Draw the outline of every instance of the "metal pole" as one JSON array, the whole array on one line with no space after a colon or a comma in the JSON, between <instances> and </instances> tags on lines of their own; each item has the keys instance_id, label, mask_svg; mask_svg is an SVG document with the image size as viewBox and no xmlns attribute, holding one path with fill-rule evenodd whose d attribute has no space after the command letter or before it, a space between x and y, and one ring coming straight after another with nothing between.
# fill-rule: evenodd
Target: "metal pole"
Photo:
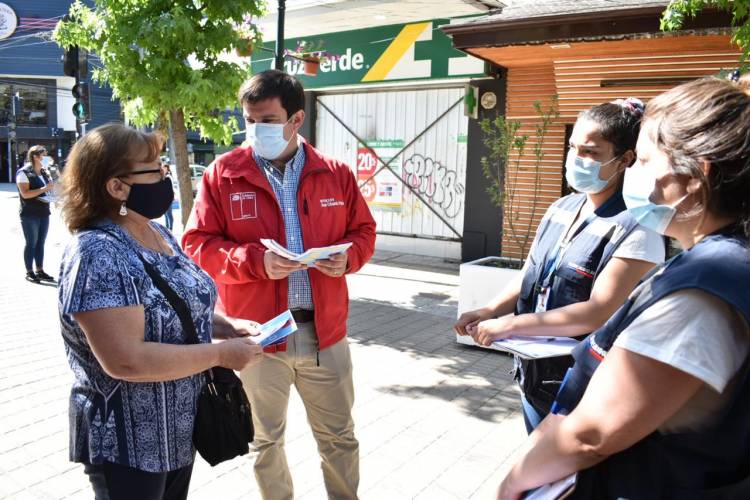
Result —
<instances>
[{"instance_id":1,"label":"metal pole","mask_svg":"<svg viewBox=\"0 0 750 500\"><path fill-rule=\"evenodd\" d=\"M7 158L8 182L12 182L12 154L11 137L11 133L10 120L14 120L12 121L15 122L15 118L12 87L9 90L9 95L11 107L11 115L9 119L8 125ZM15 127L12 128L15 130Z\"/></svg>"},{"instance_id":2,"label":"metal pole","mask_svg":"<svg viewBox=\"0 0 750 500\"><path fill-rule=\"evenodd\" d=\"M277 27L277 32L275 56L275 69L283 71L284 69L283 65L284 61L284 33L285 29L284 25L285 21L285 0L278 0Z\"/></svg>"}]
</instances>

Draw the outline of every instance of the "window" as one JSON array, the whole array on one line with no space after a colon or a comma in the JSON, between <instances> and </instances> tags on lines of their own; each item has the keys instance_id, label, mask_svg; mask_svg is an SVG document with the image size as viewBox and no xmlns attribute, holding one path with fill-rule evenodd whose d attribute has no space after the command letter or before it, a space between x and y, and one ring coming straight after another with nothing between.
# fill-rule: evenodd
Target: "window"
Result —
<instances>
[{"instance_id":1,"label":"window","mask_svg":"<svg viewBox=\"0 0 750 500\"><path fill-rule=\"evenodd\" d=\"M18 92L21 98L21 109L19 114L17 111L16 122L17 126L47 126L49 121L48 104L48 89L46 85L40 81L38 84L25 84L21 83L17 84L0 83L0 124L5 125L10 121L12 112L11 102L12 102L11 96Z\"/></svg>"}]
</instances>

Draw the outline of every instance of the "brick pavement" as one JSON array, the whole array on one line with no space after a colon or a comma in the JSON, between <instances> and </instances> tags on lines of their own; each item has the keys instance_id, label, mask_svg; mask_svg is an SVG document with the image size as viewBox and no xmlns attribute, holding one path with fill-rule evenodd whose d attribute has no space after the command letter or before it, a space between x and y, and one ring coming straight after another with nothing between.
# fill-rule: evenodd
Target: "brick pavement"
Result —
<instances>
[{"instance_id":1,"label":"brick pavement","mask_svg":"<svg viewBox=\"0 0 750 500\"><path fill-rule=\"evenodd\" d=\"M511 360L499 354L456 344L450 331L457 293L455 265L430 266L412 259L379 253L370 265L349 280L353 298L349 320L356 391L355 416L356 432L361 444L361 496L365 499L451 499L490 498L504 469L525 438L516 389L510 378ZM0 498L25 499L91 498L90 488L80 466L67 461L67 398L72 377L65 358L56 315L56 288L25 282L21 257L22 237L16 213L18 201L6 186L0 188L0 215L5 222L0 228L2 266L0 270L0 311L4 320L0 340ZM293 390L287 434L287 451L298 498L325 499L317 451L305 419L303 406ZM191 485L190 499L258 498L250 457L242 457L213 468L198 458ZM53 218L47 247L46 270L56 275L60 253L67 235L58 218Z\"/></svg>"}]
</instances>

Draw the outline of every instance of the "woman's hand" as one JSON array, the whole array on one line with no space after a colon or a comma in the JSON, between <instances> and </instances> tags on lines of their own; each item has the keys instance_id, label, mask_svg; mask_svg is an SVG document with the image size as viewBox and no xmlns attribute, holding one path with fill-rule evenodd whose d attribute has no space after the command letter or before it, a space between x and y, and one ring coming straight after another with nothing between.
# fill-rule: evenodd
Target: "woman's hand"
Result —
<instances>
[{"instance_id":1,"label":"woman's hand","mask_svg":"<svg viewBox=\"0 0 750 500\"><path fill-rule=\"evenodd\" d=\"M259 323L249 320L238 318L227 317L215 312L213 319L213 324L212 339L225 340L235 338L239 338L251 336L255 336L260 334Z\"/></svg>"},{"instance_id":2,"label":"woman's hand","mask_svg":"<svg viewBox=\"0 0 750 500\"><path fill-rule=\"evenodd\" d=\"M469 335L471 335L477 344L485 346L489 346L495 341L509 337L512 333L514 328L513 323L514 315L507 315L500 318L491 319L468 325L466 329Z\"/></svg>"},{"instance_id":3,"label":"woman's hand","mask_svg":"<svg viewBox=\"0 0 750 500\"><path fill-rule=\"evenodd\" d=\"M256 364L262 359L263 353L263 348L248 338L236 338L229 339L217 345L219 349L219 366L239 371L249 366Z\"/></svg>"},{"instance_id":4,"label":"woman's hand","mask_svg":"<svg viewBox=\"0 0 750 500\"><path fill-rule=\"evenodd\" d=\"M255 321L237 318L233 318L229 320L234 337L241 337L256 336L260 334L260 324Z\"/></svg>"},{"instance_id":5,"label":"woman's hand","mask_svg":"<svg viewBox=\"0 0 750 500\"><path fill-rule=\"evenodd\" d=\"M488 319L492 317L492 311L487 308L481 308L475 310L464 312L455 324L453 328L458 335L471 335L468 331L468 327L474 326L479 322Z\"/></svg>"}]
</instances>

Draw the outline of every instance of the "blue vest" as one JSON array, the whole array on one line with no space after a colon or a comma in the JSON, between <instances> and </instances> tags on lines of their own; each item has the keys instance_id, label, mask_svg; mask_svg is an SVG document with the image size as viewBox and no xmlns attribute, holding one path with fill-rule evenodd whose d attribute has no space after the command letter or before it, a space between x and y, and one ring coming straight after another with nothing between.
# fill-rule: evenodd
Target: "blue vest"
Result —
<instances>
[{"instance_id":1,"label":"blue vest","mask_svg":"<svg viewBox=\"0 0 750 500\"><path fill-rule=\"evenodd\" d=\"M21 216L45 217L50 215L50 203L41 200L39 196L28 199L22 197L19 190L20 209L19 212ZM45 186L51 180L44 168L39 175L36 174L32 165L28 165L18 170L25 173L29 182L29 189L38 189Z\"/></svg>"},{"instance_id":2,"label":"blue vest","mask_svg":"<svg viewBox=\"0 0 750 500\"><path fill-rule=\"evenodd\" d=\"M664 434L655 432L630 448L612 456L600 464L579 473L577 489L571 498L689 499L720 498L750 498L750 358L744 365L734 390L733 401L715 425L699 432ZM735 308L750 323L750 252L747 239L737 233L709 235L691 249L679 254L653 273L653 278L643 283L604 326L592 334L574 350L575 364L566 378L555 403L561 414L568 414L579 403L591 377L621 332L640 314L661 298L677 291L690 288L703 290L723 300Z\"/></svg>"},{"instance_id":3,"label":"blue vest","mask_svg":"<svg viewBox=\"0 0 750 500\"><path fill-rule=\"evenodd\" d=\"M553 309L588 300L596 278L609 261L620 243L637 227L637 223L627 211L620 191L618 191L581 224L567 246L558 253L561 239L586 200L586 194L575 194L564 197L554 203L539 227L532 251L528 257L528 263L516 308L516 314L533 313L539 293L543 288L548 288L547 310ZM519 378L524 395L540 414L544 415L548 413L567 370L574 363L571 356L536 360L521 360Z\"/></svg>"}]
</instances>

